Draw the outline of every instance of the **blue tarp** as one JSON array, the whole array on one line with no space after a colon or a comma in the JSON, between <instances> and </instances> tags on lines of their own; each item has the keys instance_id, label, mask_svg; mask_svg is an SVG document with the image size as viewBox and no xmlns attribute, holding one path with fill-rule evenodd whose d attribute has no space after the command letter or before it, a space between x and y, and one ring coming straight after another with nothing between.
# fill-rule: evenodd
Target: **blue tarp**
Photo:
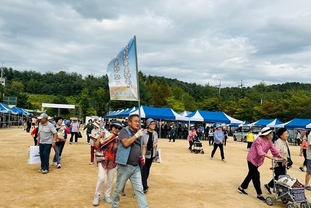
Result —
<instances>
[{"instance_id":1,"label":"blue tarp","mask_svg":"<svg viewBox=\"0 0 311 208\"><path fill-rule=\"evenodd\" d=\"M306 128L307 125L311 123L311 119L306 119L294 118L294 119L288 122L274 126L277 127L284 127L289 129L300 128Z\"/></svg>"},{"instance_id":2,"label":"blue tarp","mask_svg":"<svg viewBox=\"0 0 311 208\"><path fill-rule=\"evenodd\" d=\"M12 110L10 107L3 103L0 103L0 111L3 113L13 114L17 114L17 112Z\"/></svg>"}]
</instances>

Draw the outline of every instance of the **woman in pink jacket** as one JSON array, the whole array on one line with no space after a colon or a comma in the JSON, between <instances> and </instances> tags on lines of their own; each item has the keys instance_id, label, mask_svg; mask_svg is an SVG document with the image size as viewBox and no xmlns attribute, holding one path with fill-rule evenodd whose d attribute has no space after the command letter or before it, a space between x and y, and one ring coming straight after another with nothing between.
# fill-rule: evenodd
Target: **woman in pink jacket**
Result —
<instances>
[{"instance_id":1,"label":"woman in pink jacket","mask_svg":"<svg viewBox=\"0 0 311 208\"><path fill-rule=\"evenodd\" d=\"M189 129L191 129L188 134L187 140L189 141L189 148L188 148L191 152L192 148L194 138L197 136L196 130L194 126L193 126Z\"/></svg>"},{"instance_id":2,"label":"woman in pink jacket","mask_svg":"<svg viewBox=\"0 0 311 208\"><path fill-rule=\"evenodd\" d=\"M248 167L249 171L248 174L242 183L238 188L239 193L247 195L247 192L245 192L245 189L247 189L250 181L252 180L255 189L257 194L257 199L263 202L265 202L265 198L262 196L262 192L260 182L260 174L258 170L259 167L263 164L265 157L266 157L272 160L277 159L277 157L282 158L286 161L288 159L281 155L279 151L275 148L271 140L272 136L272 130L268 127L264 127L261 131L259 135L253 143L248 153L247 158ZM272 156L271 156L266 153L270 150L272 154Z\"/></svg>"}]
</instances>

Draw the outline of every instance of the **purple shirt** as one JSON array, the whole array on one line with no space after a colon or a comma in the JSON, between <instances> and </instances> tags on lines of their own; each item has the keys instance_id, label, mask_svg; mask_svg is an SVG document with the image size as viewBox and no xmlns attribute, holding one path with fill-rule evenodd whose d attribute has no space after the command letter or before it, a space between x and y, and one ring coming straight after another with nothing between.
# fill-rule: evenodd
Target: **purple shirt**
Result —
<instances>
[{"instance_id":1,"label":"purple shirt","mask_svg":"<svg viewBox=\"0 0 311 208\"><path fill-rule=\"evenodd\" d=\"M261 137L257 137L255 141L253 143L249 151L247 156L247 160L253 164L254 166L258 167L262 165L264 161L265 155L267 154L268 150L270 150L273 156L276 157L280 156L280 152L274 146L271 140L265 140Z\"/></svg>"}]
</instances>

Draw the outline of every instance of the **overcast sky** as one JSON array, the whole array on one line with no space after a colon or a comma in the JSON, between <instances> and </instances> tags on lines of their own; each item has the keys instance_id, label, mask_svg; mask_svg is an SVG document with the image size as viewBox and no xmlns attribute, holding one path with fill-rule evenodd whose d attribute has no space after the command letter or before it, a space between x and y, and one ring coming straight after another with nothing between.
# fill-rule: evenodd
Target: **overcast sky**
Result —
<instances>
[{"instance_id":1,"label":"overcast sky","mask_svg":"<svg viewBox=\"0 0 311 208\"><path fill-rule=\"evenodd\" d=\"M292 82L310 83L311 66L311 1L305 0L260 0L194 0L190 1L174 0L132 0L128 1L78 0L1 0L0 9L0 63L15 70L32 70L44 73L49 71L56 73L61 70L69 73L76 72L85 76L89 74L100 76L106 74L106 68L109 62L132 37L136 34L138 53L138 67L144 74L161 76L172 78L191 83L217 85L221 82L222 87L237 87L243 79L243 86L253 86L263 81L269 84Z\"/></svg>"}]
</instances>

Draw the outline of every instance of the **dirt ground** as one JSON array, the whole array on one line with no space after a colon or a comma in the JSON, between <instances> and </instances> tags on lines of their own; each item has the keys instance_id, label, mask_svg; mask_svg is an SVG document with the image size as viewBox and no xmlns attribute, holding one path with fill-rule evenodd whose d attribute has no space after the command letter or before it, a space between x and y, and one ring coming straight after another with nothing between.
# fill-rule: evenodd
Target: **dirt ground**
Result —
<instances>
[{"instance_id":1,"label":"dirt ground","mask_svg":"<svg viewBox=\"0 0 311 208\"><path fill-rule=\"evenodd\" d=\"M247 188L248 195L238 194L237 189L247 173L246 153L246 143L235 142L230 137L224 150L227 163L221 162L219 150L215 154L214 160L210 160L210 154L212 147L208 145L208 141L202 141L205 154L197 154L191 153L187 150L188 144L186 140L178 140L174 143L160 138L159 143L162 153L162 163L153 163L150 176L148 181L150 188L146 195L150 208L202 208L228 207L251 208L269 207L256 199L256 194L252 184ZM33 140L29 133L15 127L0 129L0 172L1 182L0 207L91 207L97 178L97 165L89 165L89 147L86 143L85 134L76 145L66 144L63 153L61 170L50 166L50 173L44 174L38 173L41 164L28 165L27 161L29 145L33 145ZM287 173L303 182L305 174L298 169L304 159L299 156L299 146L290 146L292 156L294 164L292 169ZM131 184L128 180L126 187L126 196L121 197L120 207L129 208L138 207ZM260 169L262 186L272 178L271 161L266 159L264 164ZM287 207L279 199L272 207ZM102 200L98 207L112 207ZM306 191L304 195L311 200L311 192ZM269 196L262 187L264 196ZM55 150L51 149L51 160Z\"/></svg>"}]
</instances>

